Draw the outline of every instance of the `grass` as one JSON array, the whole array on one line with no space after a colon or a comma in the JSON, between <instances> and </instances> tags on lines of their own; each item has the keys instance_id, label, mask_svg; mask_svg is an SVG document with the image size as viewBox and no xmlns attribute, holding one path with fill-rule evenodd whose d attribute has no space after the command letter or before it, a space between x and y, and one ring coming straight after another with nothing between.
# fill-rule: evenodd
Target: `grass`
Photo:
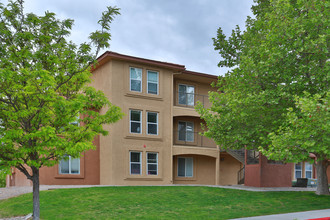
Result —
<instances>
[{"instance_id":1,"label":"grass","mask_svg":"<svg viewBox=\"0 0 330 220\"><path fill-rule=\"evenodd\" d=\"M253 192L238 190L205 187L185 186L170 186L166 187L154 186L148 187L101 187L77 189L62 189L47 191L42 191L40 194L41 219L48 219L153 219L226 219L253 216L283 213L322 209L330 208L330 196L318 196L313 192ZM22 216L32 212L32 193L1 201L0 202L0 217Z\"/></svg>"}]
</instances>

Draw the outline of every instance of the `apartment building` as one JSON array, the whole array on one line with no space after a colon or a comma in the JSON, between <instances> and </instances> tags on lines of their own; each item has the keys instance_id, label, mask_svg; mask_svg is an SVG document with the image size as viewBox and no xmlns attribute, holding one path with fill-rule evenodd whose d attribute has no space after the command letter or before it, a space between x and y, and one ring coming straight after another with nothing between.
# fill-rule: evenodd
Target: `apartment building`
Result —
<instances>
[{"instance_id":1,"label":"apartment building","mask_svg":"<svg viewBox=\"0 0 330 220\"><path fill-rule=\"evenodd\" d=\"M290 186L293 178L298 174L293 164L283 164L269 163L266 158L260 155L251 155L251 151L222 151L212 140L200 135L202 120L194 108L198 101L207 107L211 105L208 100L208 92L216 90L209 85L217 80L216 76L197 72L187 71L183 65L174 64L125 55L112 52L107 52L98 58L99 65L93 70L92 80L92 86L103 91L110 101L121 108L125 115L122 120L114 124L104 126L109 132L109 136L96 136L94 142L96 149L85 152L81 158L72 158L68 156L67 160L62 160L59 165L52 167L45 167L40 170L40 184L53 185L71 184L106 185L150 185L183 184L234 185L241 183L254 186ZM29 181L18 170L13 169L12 174L7 180L7 186L31 185ZM276 181L273 176L277 176Z\"/></svg>"}]
</instances>

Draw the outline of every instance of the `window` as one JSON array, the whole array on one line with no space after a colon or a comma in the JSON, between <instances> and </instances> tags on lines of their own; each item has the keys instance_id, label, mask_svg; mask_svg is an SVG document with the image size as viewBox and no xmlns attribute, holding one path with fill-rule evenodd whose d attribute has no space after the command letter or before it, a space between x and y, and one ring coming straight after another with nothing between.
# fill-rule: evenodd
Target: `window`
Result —
<instances>
[{"instance_id":1,"label":"window","mask_svg":"<svg viewBox=\"0 0 330 220\"><path fill-rule=\"evenodd\" d=\"M79 120L80 118L81 117L77 116L75 117L75 121L70 122L69 124L77 126L80 126Z\"/></svg>"},{"instance_id":2,"label":"window","mask_svg":"<svg viewBox=\"0 0 330 220\"><path fill-rule=\"evenodd\" d=\"M138 68L135 68L131 67L130 70L130 91L142 92L142 69Z\"/></svg>"},{"instance_id":3,"label":"window","mask_svg":"<svg viewBox=\"0 0 330 220\"><path fill-rule=\"evenodd\" d=\"M156 135L158 135L158 113L154 112L147 112L147 134Z\"/></svg>"},{"instance_id":4,"label":"window","mask_svg":"<svg viewBox=\"0 0 330 220\"><path fill-rule=\"evenodd\" d=\"M147 93L150 94L156 94L157 96L158 92L159 76L158 72L153 71L149 71L148 69L147 74Z\"/></svg>"},{"instance_id":5,"label":"window","mask_svg":"<svg viewBox=\"0 0 330 220\"><path fill-rule=\"evenodd\" d=\"M154 153L148 152L147 155L147 174L150 175L158 175L158 153Z\"/></svg>"},{"instance_id":6,"label":"window","mask_svg":"<svg viewBox=\"0 0 330 220\"><path fill-rule=\"evenodd\" d=\"M298 163L296 163L295 166L295 179L300 178L302 178L302 162Z\"/></svg>"},{"instance_id":7,"label":"window","mask_svg":"<svg viewBox=\"0 0 330 220\"><path fill-rule=\"evenodd\" d=\"M305 178L312 178L313 170L313 165L307 162L305 162Z\"/></svg>"},{"instance_id":8,"label":"window","mask_svg":"<svg viewBox=\"0 0 330 220\"><path fill-rule=\"evenodd\" d=\"M133 133L141 133L142 129L141 128L141 111L137 110L130 110L130 132Z\"/></svg>"},{"instance_id":9,"label":"window","mask_svg":"<svg viewBox=\"0 0 330 220\"><path fill-rule=\"evenodd\" d=\"M194 106L194 86L192 86L180 84L179 87L179 95L178 100L179 98L179 104L183 105Z\"/></svg>"},{"instance_id":10,"label":"window","mask_svg":"<svg viewBox=\"0 0 330 220\"><path fill-rule=\"evenodd\" d=\"M59 173L62 174L80 174L80 158L73 158L69 155L65 155L65 157L60 161L59 166Z\"/></svg>"},{"instance_id":11,"label":"window","mask_svg":"<svg viewBox=\"0 0 330 220\"><path fill-rule=\"evenodd\" d=\"M178 176L181 177L193 177L193 158L188 157L184 158L183 157L179 157L178 160Z\"/></svg>"},{"instance_id":12,"label":"window","mask_svg":"<svg viewBox=\"0 0 330 220\"><path fill-rule=\"evenodd\" d=\"M141 174L141 152L130 152L130 174Z\"/></svg>"},{"instance_id":13,"label":"window","mask_svg":"<svg viewBox=\"0 0 330 220\"><path fill-rule=\"evenodd\" d=\"M192 122L178 122L178 140L182 141L193 142L194 142L194 123Z\"/></svg>"}]
</instances>

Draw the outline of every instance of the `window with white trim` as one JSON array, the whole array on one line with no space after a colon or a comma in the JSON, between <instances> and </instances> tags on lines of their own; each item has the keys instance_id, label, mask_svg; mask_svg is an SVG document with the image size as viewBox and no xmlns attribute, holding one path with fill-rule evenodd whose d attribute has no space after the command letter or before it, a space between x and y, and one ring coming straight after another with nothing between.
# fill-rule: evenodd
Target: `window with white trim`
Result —
<instances>
[{"instance_id":1,"label":"window with white trim","mask_svg":"<svg viewBox=\"0 0 330 220\"><path fill-rule=\"evenodd\" d=\"M142 131L142 127L141 123L142 119L141 120L142 116L142 112L139 110L130 110L130 133L139 133L139 135Z\"/></svg>"},{"instance_id":2,"label":"window with white trim","mask_svg":"<svg viewBox=\"0 0 330 220\"><path fill-rule=\"evenodd\" d=\"M130 152L130 174L136 174L140 175L141 173L141 166L142 156L141 158L142 153L140 152Z\"/></svg>"},{"instance_id":3,"label":"window with white trim","mask_svg":"<svg viewBox=\"0 0 330 220\"><path fill-rule=\"evenodd\" d=\"M147 112L147 134L152 135L158 135L158 113L156 112Z\"/></svg>"},{"instance_id":4,"label":"window with white trim","mask_svg":"<svg viewBox=\"0 0 330 220\"><path fill-rule=\"evenodd\" d=\"M142 69L138 68L130 67L130 91L141 92L142 92Z\"/></svg>"},{"instance_id":5,"label":"window with white trim","mask_svg":"<svg viewBox=\"0 0 330 220\"><path fill-rule=\"evenodd\" d=\"M193 177L193 158L189 157L179 157L178 160L178 177Z\"/></svg>"},{"instance_id":6,"label":"window with white trim","mask_svg":"<svg viewBox=\"0 0 330 220\"><path fill-rule=\"evenodd\" d=\"M62 174L80 174L80 158L73 158L69 155L65 155L63 159L60 161L59 166L59 173Z\"/></svg>"},{"instance_id":7,"label":"window with white trim","mask_svg":"<svg viewBox=\"0 0 330 220\"><path fill-rule=\"evenodd\" d=\"M195 91L194 86L189 85L179 84L179 89L178 98L179 104L183 105L194 106L194 96Z\"/></svg>"},{"instance_id":8,"label":"window with white trim","mask_svg":"<svg viewBox=\"0 0 330 220\"><path fill-rule=\"evenodd\" d=\"M158 153L151 152L147 152L147 175L158 175Z\"/></svg>"},{"instance_id":9,"label":"window with white trim","mask_svg":"<svg viewBox=\"0 0 330 220\"><path fill-rule=\"evenodd\" d=\"M194 123L192 122L179 121L178 124L178 140L182 141L193 142L194 142Z\"/></svg>"},{"instance_id":10,"label":"window with white trim","mask_svg":"<svg viewBox=\"0 0 330 220\"><path fill-rule=\"evenodd\" d=\"M295 166L295 179L300 178L302 178L302 162L298 162L300 163L296 163Z\"/></svg>"},{"instance_id":11,"label":"window with white trim","mask_svg":"<svg viewBox=\"0 0 330 220\"><path fill-rule=\"evenodd\" d=\"M307 162L305 162L305 178L312 178L313 174L313 165Z\"/></svg>"},{"instance_id":12,"label":"window with white trim","mask_svg":"<svg viewBox=\"0 0 330 220\"><path fill-rule=\"evenodd\" d=\"M155 71L152 71L148 70L147 73L147 93L150 94L156 94L157 96L159 89L159 73Z\"/></svg>"}]
</instances>

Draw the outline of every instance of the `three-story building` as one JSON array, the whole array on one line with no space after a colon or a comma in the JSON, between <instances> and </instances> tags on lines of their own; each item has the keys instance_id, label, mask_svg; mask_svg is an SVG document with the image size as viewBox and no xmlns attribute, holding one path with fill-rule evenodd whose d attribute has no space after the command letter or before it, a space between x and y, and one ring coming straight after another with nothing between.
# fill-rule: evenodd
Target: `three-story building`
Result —
<instances>
[{"instance_id":1,"label":"three-story building","mask_svg":"<svg viewBox=\"0 0 330 220\"><path fill-rule=\"evenodd\" d=\"M51 185L151 185L184 184L233 185L244 183L251 186L291 186L291 180L301 177L315 178L315 168L311 166L304 166L305 176L299 169L303 170L299 164L285 164L269 161L257 152L241 150L231 150L223 151L210 139L201 135L203 122L194 107L198 102L209 108L208 91L217 91L210 84L217 81L217 76L197 72L187 71L183 65L157 61L110 52L106 52L98 58L98 64L92 71L92 86L104 92L112 104L119 106L125 114L123 118L114 124L103 126L109 132L109 136L97 136L94 141L95 149L85 152L81 158L73 158L69 156L58 165L51 167L44 167L40 169L40 184ZM19 170L12 168L12 175L7 177L7 186L13 186L32 185Z\"/></svg>"}]
</instances>

